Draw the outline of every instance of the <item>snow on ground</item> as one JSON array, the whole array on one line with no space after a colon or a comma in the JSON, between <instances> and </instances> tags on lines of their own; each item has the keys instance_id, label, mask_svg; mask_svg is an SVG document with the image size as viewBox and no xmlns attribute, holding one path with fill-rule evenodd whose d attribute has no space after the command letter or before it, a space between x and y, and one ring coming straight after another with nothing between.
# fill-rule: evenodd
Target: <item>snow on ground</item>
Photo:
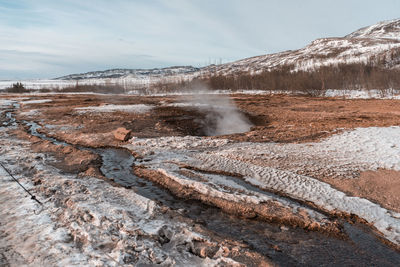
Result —
<instances>
[{"instance_id":1,"label":"snow on ground","mask_svg":"<svg viewBox=\"0 0 400 267\"><path fill-rule=\"evenodd\" d=\"M211 105L203 103L199 103L183 102L178 102L174 103L167 104L164 106L179 107L186 107L203 108L207 108L212 107Z\"/></svg>"},{"instance_id":2,"label":"snow on ground","mask_svg":"<svg viewBox=\"0 0 400 267\"><path fill-rule=\"evenodd\" d=\"M54 101L51 99L37 99L35 100L28 100L18 102L21 104L35 104L46 103Z\"/></svg>"},{"instance_id":3,"label":"snow on ground","mask_svg":"<svg viewBox=\"0 0 400 267\"><path fill-rule=\"evenodd\" d=\"M398 90L386 89L388 90L340 90L328 89L324 94L325 97L342 97L348 99L400 99L400 91Z\"/></svg>"},{"instance_id":4,"label":"snow on ground","mask_svg":"<svg viewBox=\"0 0 400 267\"><path fill-rule=\"evenodd\" d=\"M256 192L257 190L247 188L232 177L202 173L197 173L191 170L186 170L193 175L201 177L199 181L191 177L181 173L182 168L181 164L187 164L193 162L199 152L205 150L216 149L230 142L226 139L208 139L197 137L188 136L186 137L169 137L146 139L133 139L130 144L123 146L134 151L145 157L141 165L157 170L179 184L184 188L189 188L199 193L204 195L251 206L255 204L260 204L269 202L273 202L276 206L289 208L294 214L306 214L306 217L324 226L328 219L324 215L314 210L284 198L272 194Z\"/></svg>"},{"instance_id":5,"label":"snow on ground","mask_svg":"<svg viewBox=\"0 0 400 267\"><path fill-rule=\"evenodd\" d=\"M383 55L392 49L396 49L400 47L400 43L396 40L373 38L321 38L312 42L304 48L276 53L252 57L224 64L216 65L211 65L204 68L203 72L215 73L225 75L247 72L248 73L259 73L280 68L283 66L294 67L293 71L308 71L317 69L323 66L334 66L340 64L365 63L371 58Z\"/></svg>"},{"instance_id":6,"label":"snow on ground","mask_svg":"<svg viewBox=\"0 0 400 267\"><path fill-rule=\"evenodd\" d=\"M346 36L346 37L351 38L371 38L369 37L377 38L381 38L400 39L400 21L399 19L395 19L393 20L389 20L380 22L376 24L370 26L364 27Z\"/></svg>"},{"instance_id":7,"label":"snow on ground","mask_svg":"<svg viewBox=\"0 0 400 267\"><path fill-rule=\"evenodd\" d=\"M0 107L5 107L10 106L14 103L16 102L14 100L6 99L0 99Z\"/></svg>"},{"instance_id":8,"label":"snow on ground","mask_svg":"<svg viewBox=\"0 0 400 267\"><path fill-rule=\"evenodd\" d=\"M139 84L143 84L143 81L130 80L117 78L119 79L91 79L81 82L82 85L118 85L123 84L127 89L126 94L131 95L165 96L187 96L199 94L210 95L220 95L239 94L258 95L281 94L305 94L304 92L298 91L276 90L249 90L245 89L239 90L212 90L198 91L194 92L190 90L186 91L185 90L162 93L148 91L141 89L128 89L132 86L135 86ZM375 89L371 90L361 90L329 89L322 95L326 97L341 97L349 99L369 99L373 98L380 99L400 99L400 91L389 88L385 90L379 90ZM31 89L38 89L42 88L53 89L60 89L66 87L75 86L76 82L74 81L56 80L36 80L34 81L22 81L26 88ZM113 95L109 94L88 92L70 92L62 93L55 91L56 92L42 93L37 93L33 92L23 94L25 95L35 95L58 94L84 94L107 95ZM12 86L16 81L0 81L0 90ZM178 107L187 103L177 103Z\"/></svg>"},{"instance_id":9,"label":"snow on ground","mask_svg":"<svg viewBox=\"0 0 400 267\"><path fill-rule=\"evenodd\" d=\"M59 80L52 80L39 79L35 80L12 80L0 81L0 90L12 87L14 83L21 82L24 86L25 88L30 89L45 89L43 88L52 89L59 89L67 87L75 86L76 85L76 81Z\"/></svg>"},{"instance_id":10,"label":"snow on ground","mask_svg":"<svg viewBox=\"0 0 400 267\"><path fill-rule=\"evenodd\" d=\"M393 126L391 127L379 127L359 128L334 135L317 143L293 144L257 143L248 143L234 144L223 148L218 151L218 155L225 157L248 162L255 162L262 166L266 166L282 168L298 173L306 173L310 176L316 177L320 174L326 176L351 178L353 173L361 171L383 169L389 169L400 171L400 126ZM320 173L324 171L330 171L330 173Z\"/></svg>"},{"instance_id":11,"label":"snow on ground","mask_svg":"<svg viewBox=\"0 0 400 267\"><path fill-rule=\"evenodd\" d=\"M389 240L400 245L400 214L386 209L363 198L348 196L342 192L335 189L328 184L313 178L313 173L322 170L332 170L340 174L363 170L374 170L378 168L400 170L400 127L390 127L384 128L372 127L370 128L361 128L335 135L318 143L299 144L253 143L233 143L223 139L209 139L197 137L175 137L148 139L132 139L131 144L126 147L145 156L145 165L161 170L177 181L181 179L187 179L178 174L174 166L181 164L187 165L204 170L237 174L244 177L247 182L266 189L281 192L295 199L310 201L324 210L332 212L345 212L349 214L355 214L371 223ZM191 185L212 195L212 189L197 181L190 181ZM284 159L286 164L274 166L265 166L265 162ZM296 172L303 169L308 170L309 175L301 175ZM240 194L234 193L236 197L241 198ZM288 164L288 169L281 169ZM203 176L210 183L210 178ZM180 183L189 183L181 180Z\"/></svg>"},{"instance_id":12,"label":"snow on ground","mask_svg":"<svg viewBox=\"0 0 400 267\"><path fill-rule=\"evenodd\" d=\"M253 144L247 143L238 145L234 144L221 149L215 152L199 154L197 157L200 161L192 163L199 167L207 169L237 173L243 175L247 180L256 182L266 188L278 190L298 199L304 199L312 202L330 211L337 210L355 214L374 224L387 238L396 243L400 244L400 214L385 209L365 199L354 197L349 197L327 184L307 176L295 174L295 172L308 168L311 176L320 170L332 170L341 173L364 170L389 169L400 170L400 127L390 127L384 128L372 127L370 128L361 128L335 135L319 143L297 144ZM264 166L262 162L267 162L271 160L286 158L285 165L293 166L290 171ZM249 162L258 162L257 166Z\"/></svg>"},{"instance_id":13,"label":"snow on ground","mask_svg":"<svg viewBox=\"0 0 400 267\"><path fill-rule=\"evenodd\" d=\"M278 191L288 195L296 199L309 201L322 208L329 211L342 211L351 214L355 214L371 223L389 240L400 245L400 214L385 209L365 199L356 197L351 197L347 196L342 192L335 189L328 184L307 176L299 175L292 172L276 169L269 167L262 167L252 164L219 156L217 152L216 155L201 154L196 157L199 160L188 163L195 167L215 171L223 171L242 175L246 181L270 190Z\"/></svg>"},{"instance_id":14,"label":"snow on ground","mask_svg":"<svg viewBox=\"0 0 400 267\"><path fill-rule=\"evenodd\" d=\"M75 108L76 111L77 109L79 113L92 112L112 112L119 111L124 112L141 113L145 113L149 111L154 107L150 105L141 104L131 105L118 105L108 104L106 105L96 106L92 106Z\"/></svg>"},{"instance_id":15,"label":"snow on ground","mask_svg":"<svg viewBox=\"0 0 400 267\"><path fill-rule=\"evenodd\" d=\"M37 109L30 109L29 111L19 112L19 115L24 116L30 117L38 115L42 112L41 111Z\"/></svg>"},{"instance_id":16,"label":"snow on ground","mask_svg":"<svg viewBox=\"0 0 400 267\"><path fill-rule=\"evenodd\" d=\"M12 264L35 266L112 266L139 264L153 264L185 266L192 265L212 266L232 261L221 256L214 260L200 258L189 252L193 242L203 242L211 244L207 238L191 230L191 226L173 219L163 214L155 202L136 194L133 190L115 187L105 182L95 178L62 174L56 169L44 164L45 154L32 153L29 149L29 143L9 136L5 127L0 129L0 160L16 177L20 182L44 203L43 209L29 198L25 192L0 167L0 200L2 207L0 211L0 235L2 239L0 246L0 263L5 265ZM161 236L167 235L170 239L170 246L163 246L159 241Z\"/></svg>"}]
</instances>

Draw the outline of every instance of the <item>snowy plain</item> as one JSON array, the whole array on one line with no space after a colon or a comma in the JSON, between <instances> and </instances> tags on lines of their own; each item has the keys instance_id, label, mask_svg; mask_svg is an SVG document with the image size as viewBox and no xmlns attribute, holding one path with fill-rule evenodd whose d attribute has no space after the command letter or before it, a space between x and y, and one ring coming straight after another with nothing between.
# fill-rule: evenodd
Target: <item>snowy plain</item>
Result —
<instances>
[{"instance_id":1,"label":"snowy plain","mask_svg":"<svg viewBox=\"0 0 400 267\"><path fill-rule=\"evenodd\" d=\"M336 170L337 173L344 173L369 170L384 169L400 170L400 127L372 128L360 128L335 135L318 143L295 144L255 143L233 143L225 139L202 139L198 137L174 137L145 139L135 138L125 147L146 156L146 166L162 171L169 176L183 184L189 185L187 179L177 173L177 166L186 165L205 171L222 172L240 176L248 182L256 186L269 190L281 192L295 199L312 202L323 210L330 212L343 212L349 214L355 214L373 225L389 240L396 244L400 244L400 214L386 209L366 199L357 197L351 197L327 184L310 176L297 174L296 171L303 168L328 169ZM284 157L292 159L296 158L298 165L294 164L293 168L288 170L265 166L258 163ZM198 181L190 181L192 187L212 195L213 190ZM236 192L233 197L238 201L247 201Z\"/></svg>"}]
</instances>

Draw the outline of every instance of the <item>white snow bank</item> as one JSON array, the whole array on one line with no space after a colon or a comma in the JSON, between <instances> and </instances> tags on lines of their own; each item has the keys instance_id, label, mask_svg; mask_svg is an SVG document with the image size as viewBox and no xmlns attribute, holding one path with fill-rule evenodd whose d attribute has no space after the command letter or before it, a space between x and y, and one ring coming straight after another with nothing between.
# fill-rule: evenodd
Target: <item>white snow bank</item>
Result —
<instances>
[{"instance_id":1,"label":"white snow bank","mask_svg":"<svg viewBox=\"0 0 400 267\"><path fill-rule=\"evenodd\" d=\"M344 172L354 170L375 170L379 168L400 170L400 126L393 127L380 127L360 128L332 136L319 143L297 144L254 144L248 143L228 145L218 151L210 153L204 153L197 156L200 161L193 163L200 168L237 173L242 175L250 182L256 180L265 188L281 191L295 198L310 201L328 210L337 210L355 214L373 224L390 240L400 245L400 214L385 209L365 199L348 196L327 184L307 176L299 175L289 171L247 163L258 159L258 162L274 160L286 158L289 166L293 165L293 170L308 168L317 172L321 169L331 169Z\"/></svg>"},{"instance_id":2,"label":"white snow bank","mask_svg":"<svg viewBox=\"0 0 400 267\"><path fill-rule=\"evenodd\" d=\"M36 104L45 103L52 102L52 99L38 99L36 100L30 100L24 101L20 101L21 104Z\"/></svg>"},{"instance_id":3,"label":"white snow bank","mask_svg":"<svg viewBox=\"0 0 400 267\"><path fill-rule=\"evenodd\" d=\"M178 102L174 103L167 104L164 106L181 107L193 107L197 108L206 107L206 108L211 106L210 105L202 103L198 103L182 102Z\"/></svg>"},{"instance_id":4,"label":"white snow bank","mask_svg":"<svg viewBox=\"0 0 400 267\"><path fill-rule=\"evenodd\" d=\"M129 105L121 105L105 104L107 105L95 106L83 107L75 108L76 111L77 109L79 113L90 112L111 112L120 111L124 112L141 113L145 113L149 111L154 107L150 105L141 104Z\"/></svg>"},{"instance_id":5,"label":"white snow bank","mask_svg":"<svg viewBox=\"0 0 400 267\"><path fill-rule=\"evenodd\" d=\"M186 150L195 148L199 149L200 148L208 148L219 147L230 143L230 140L226 139L213 139L209 138L192 136L179 137L175 137L171 137L149 138L132 138L129 143L133 144L126 147L134 147L139 146L143 147L147 149L151 148L158 149L174 149L186 151Z\"/></svg>"},{"instance_id":6,"label":"white snow bank","mask_svg":"<svg viewBox=\"0 0 400 267\"><path fill-rule=\"evenodd\" d=\"M400 126L381 128L377 127L361 128L335 135L318 143L297 144L255 143L233 143L223 139L212 139L196 137L176 137L145 139L132 139L131 144L126 147L144 155L146 159L145 165L158 169L162 169L172 177L181 183L188 183L184 177L171 173L171 162L176 166L182 164L205 170L239 174L251 184L270 190L281 192L299 200L309 201L325 210L344 212L356 215L371 223L389 240L400 245L400 214L386 209L364 198L351 197L325 183L311 177L315 173L327 170L333 170L339 173L349 173L362 170L375 170L379 168L400 170ZM215 189L222 180L202 174L203 178ZM204 185L200 185L196 182L190 182L191 185L210 194L215 192ZM295 172L306 169L310 170L308 175L302 175ZM232 188L236 187L225 183L224 185ZM272 164L277 162L277 166L267 166Z\"/></svg>"},{"instance_id":7,"label":"white snow bank","mask_svg":"<svg viewBox=\"0 0 400 267\"><path fill-rule=\"evenodd\" d=\"M219 150L218 154L225 157L250 162L259 162L259 165L282 168L299 173L303 173L307 170L307 175L317 177L322 171L326 175L329 170L333 176L334 174L348 178L352 177L352 172L359 171L383 169L389 169L400 171L400 126L393 126L391 127L379 127L359 128L334 135L317 143L293 144L257 143L249 143L233 144L224 148Z\"/></svg>"},{"instance_id":8,"label":"white snow bank","mask_svg":"<svg viewBox=\"0 0 400 267\"><path fill-rule=\"evenodd\" d=\"M330 89L325 92L324 96L329 97L341 97L349 99L400 99L400 91L388 89L389 90L338 90Z\"/></svg>"},{"instance_id":9,"label":"white snow bank","mask_svg":"<svg viewBox=\"0 0 400 267\"><path fill-rule=\"evenodd\" d=\"M333 154L335 158L368 166L368 168L374 170L379 168L392 169L400 171L400 126L393 126L391 127L380 127L358 128L354 130L335 135L325 140L320 143L316 143L313 147L310 147L313 153L326 153Z\"/></svg>"},{"instance_id":10,"label":"white snow bank","mask_svg":"<svg viewBox=\"0 0 400 267\"><path fill-rule=\"evenodd\" d=\"M197 155L197 161L193 161L188 164L203 169L228 172L242 175L250 184L254 179L258 181L258 185L266 189L282 192L296 199L309 201L329 211L343 211L351 214L355 214L371 223L389 240L400 245L400 214L385 209L363 198L345 196L346 194L333 188L328 184L312 178L296 174L288 171L284 171L268 167L262 167L252 164L226 158L218 155L218 152L214 155L204 154Z\"/></svg>"},{"instance_id":11,"label":"white snow bank","mask_svg":"<svg viewBox=\"0 0 400 267\"><path fill-rule=\"evenodd\" d=\"M327 97L339 97L349 99L400 99L400 91L398 90L387 88L389 89L383 90L374 89L368 90L357 90L329 89L324 92L322 96ZM215 91L210 91L214 93L203 93L206 94L211 94L234 95L238 94L257 95L274 95L278 94L291 95L307 95L307 92L301 91L275 90L240 90L236 91L226 90L217 90ZM188 96L193 95L193 93L180 93L178 92L171 95ZM178 103L169 105L173 106L186 106L191 105L186 103ZM170 94L151 94L157 96L166 96Z\"/></svg>"},{"instance_id":12,"label":"white snow bank","mask_svg":"<svg viewBox=\"0 0 400 267\"><path fill-rule=\"evenodd\" d=\"M161 166L164 168L159 168L158 171L181 185L185 188L190 188L200 193L210 197L214 197L232 202L245 203L251 205L256 204L260 204L268 202L272 202L276 205L282 207L286 207L290 209L295 213L305 213L309 218L322 224L328 221L327 217L321 213L307 207L300 205L300 204L281 197L278 197L272 194L256 192L247 189L233 180L228 180L225 176L214 174L208 174L192 171L192 173L201 177L202 181L197 181L179 173L179 171L176 167L176 165L169 164Z\"/></svg>"},{"instance_id":13,"label":"white snow bank","mask_svg":"<svg viewBox=\"0 0 400 267\"><path fill-rule=\"evenodd\" d=\"M194 232L191 226L159 211L159 206L153 201L137 194L132 190L114 187L106 182L90 177L78 178L74 175L60 174L57 169L44 164L45 155L34 153L29 150L29 143L9 136L6 129L0 129L0 161L15 174L16 178L44 203L45 207L37 216L33 211L40 209L9 176L0 167L0 202L3 207L0 211L0 232L2 239L0 246L4 251L16 252L8 253L5 260L12 265L27 266L121 266L126 264L145 265L159 264L167 266L175 265L180 266L218 266L230 261L222 256L214 259L202 259L187 251L192 243L199 242L216 245L208 238ZM171 247L165 247L158 242L162 228L169 234ZM35 178L40 178L42 182L35 186L31 181Z\"/></svg>"},{"instance_id":14,"label":"white snow bank","mask_svg":"<svg viewBox=\"0 0 400 267\"><path fill-rule=\"evenodd\" d=\"M0 107L10 106L14 103L16 102L14 100L6 99L0 99Z\"/></svg>"},{"instance_id":15,"label":"white snow bank","mask_svg":"<svg viewBox=\"0 0 400 267\"><path fill-rule=\"evenodd\" d=\"M60 264L60 265L79 266L86 265L89 259L76 248L74 248L69 231L65 228L55 223L52 219L52 213L56 210L54 206L50 208L45 204L48 209L41 212L40 206L32 200L29 197L17 183L11 179L4 169L0 167L0 202L3 208L0 211L0 232L4 233L2 244L7 246L7 250L15 251L17 255L18 259L7 259L12 266L14 261L19 261L21 265L40 266L46 265L48 266ZM24 160L26 164L33 164L33 158L25 156L30 155L18 147L13 146L8 142L4 142L4 138L8 135L2 130L2 137L0 149L0 160L15 176L19 181L23 185L34 194L38 196L37 192L32 189L32 184L29 177L17 175L22 170L20 160ZM21 147L30 145L26 142L21 142ZM44 202L42 197L38 198ZM37 216L34 212L38 212Z\"/></svg>"},{"instance_id":16,"label":"white snow bank","mask_svg":"<svg viewBox=\"0 0 400 267\"><path fill-rule=\"evenodd\" d=\"M19 112L19 115L26 116L35 116L41 113L40 110L34 109L30 109L32 110L21 112Z\"/></svg>"},{"instance_id":17,"label":"white snow bank","mask_svg":"<svg viewBox=\"0 0 400 267\"><path fill-rule=\"evenodd\" d=\"M14 83L21 82L25 88L30 89L45 89L43 88L52 89L60 89L66 87L71 87L76 85L76 81L56 80L52 80L39 79L35 80L18 80L0 81L0 90L12 87Z\"/></svg>"}]
</instances>

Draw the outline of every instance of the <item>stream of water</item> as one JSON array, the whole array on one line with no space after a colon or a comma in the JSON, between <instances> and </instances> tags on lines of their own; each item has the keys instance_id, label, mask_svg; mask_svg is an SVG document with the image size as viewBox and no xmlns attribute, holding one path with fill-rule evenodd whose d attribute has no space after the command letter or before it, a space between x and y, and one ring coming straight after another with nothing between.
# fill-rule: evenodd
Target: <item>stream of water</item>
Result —
<instances>
[{"instance_id":1,"label":"stream of water","mask_svg":"<svg viewBox=\"0 0 400 267\"><path fill-rule=\"evenodd\" d=\"M344 265L359 266L400 266L400 253L382 243L369 228L363 225L343 222L345 232L349 235L349 240L344 240L321 233L286 227L257 220L252 220L240 218L224 213L218 208L206 205L198 201L181 199L176 197L166 190L145 179L135 176L132 172L132 167L135 162L134 158L128 150L116 148L99 148L99 149L75 146L80 149L89 150L100 155L102 159L101 171L107 177L124 186L132 188L136 193L153 200L172 209L177 210L184 216L191 219L211 232L210 234L238 241L248 245L249 249L260 253L279 265L286 266L340 266ZM34 122L24 121L25 125L29 126L29 132L33 135L58 145L70 146L66 143L38 132L41 126ZM16 123L11 112L7 117L10 121L6 126ZM239 178L231 177L232 181L248 186L244 181L235 181Z\"/></svg>"}]
</instances>

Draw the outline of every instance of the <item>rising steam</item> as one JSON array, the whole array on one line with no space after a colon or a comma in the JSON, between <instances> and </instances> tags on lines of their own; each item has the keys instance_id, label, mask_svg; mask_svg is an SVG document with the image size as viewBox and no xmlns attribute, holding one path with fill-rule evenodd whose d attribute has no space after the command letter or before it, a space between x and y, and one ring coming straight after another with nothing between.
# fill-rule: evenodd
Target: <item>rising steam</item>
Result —
<instances>
[{"instance_id":1,"label":"rising steam","mask_svg":"<svg viewBox=\"0 0 400 267\"><path fill-rule=\"evenodd\" d=\"M191 88L194 95L187 99L187 100L191 105L205 115L205 117L197 120L198 123L203 126L204 133L209 136L230 134L237 133L241 133L249 131L251 126L252 126L248 119L242 114L228 96L215 94L208 90L205 85L200 83Z\"/></svg>"}]
</instances>

